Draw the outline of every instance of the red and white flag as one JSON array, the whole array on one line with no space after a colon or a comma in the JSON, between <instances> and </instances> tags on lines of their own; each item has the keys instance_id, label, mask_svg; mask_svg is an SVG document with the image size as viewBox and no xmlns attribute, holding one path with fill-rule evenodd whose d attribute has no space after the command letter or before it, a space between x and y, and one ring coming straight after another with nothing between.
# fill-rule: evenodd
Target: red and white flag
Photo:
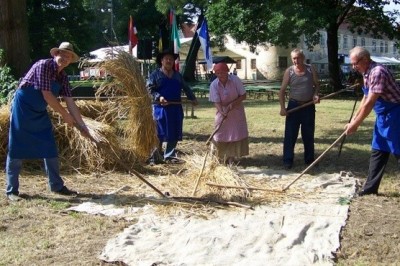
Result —
<instances>
[{"instance_id":1,"label":"red and white flag","mask_svg":"<svg viewBox=\"0 0 400 266\"><path fill-rule=\"evenodd\" d=\"M137 31L133 21L132 16L130 16L129 24L128 29L129 47L129 51L132 56L132 49L137 45L138 41L137 35Z\"/></svg>"}]
</instances>

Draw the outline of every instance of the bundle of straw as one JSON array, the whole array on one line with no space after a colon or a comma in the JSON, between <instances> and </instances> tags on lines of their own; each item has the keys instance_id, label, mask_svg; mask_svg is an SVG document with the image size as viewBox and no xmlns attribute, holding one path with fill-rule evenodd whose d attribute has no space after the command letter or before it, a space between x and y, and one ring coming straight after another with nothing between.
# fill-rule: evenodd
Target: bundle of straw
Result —
<instances>
[{"instance_id":1,"label":"bundle of straw","mask_svg":"<svg viewBox=\"0 0 400 266\"><path fill-rule=\"evenodd\" d=\"M4 105L0 107L0 160L4 161L6 157L7 153L8 138L10 118L10 114L9 109L11 108L7 105Z\"/></svg>"},{"instance_id":2,"label":"bundle of straw","mask_svg":"<svg viewBox=\"0 0 400 266\"><path fill-rule=\"evenodd\" d=\"M82 116L90 118L99 122L105 123L114 126L118 126L116 118L123 117L127 110L122 110L115 105L112 101L110 101L86 100L77 100L75 102L79 109Z\"/></svg>"},{"instance_id":3,"label":"bundle of straw","mask_svg":"<svg viewBox=\"0 0 400 266\"><path fill-rule=\"evenodd\" d=\"M125 137L127 146L136 156L139 160L143 160L147 159L152 150L157 146L156 123L153 121L151 103L151 99L146 89L144 80L140 70L138 62L128 53L120 50L115 59L108 60L100 66L113 76L111 82L104 82L97 91L95 95L107 95L112 98L120 109L128 110L127 117L127 121L124 126Z\"/></svg>"},{"instance_id":4,"label":"bundle of straw","mask_svg":"<svg viewBox=\"0 0 400 266\"><path fill-rule=\"evenodd\" d=\"M114 128L106 124L93 120L89 118L83 117L84 121L87 126L92 137L102 144L102 148L96 146L96 144L91 140L82 136L79 130L75 128L70 128L63 122L60 114L53 111L49 113L55 129L55 136L59 152L59 156L64 166L68 165L76 169L93 171L91 170L101 170L113 167L117 164L117 160L121 160L121 156L122 150L115 132Z\"/></svg>"}]
</instances>

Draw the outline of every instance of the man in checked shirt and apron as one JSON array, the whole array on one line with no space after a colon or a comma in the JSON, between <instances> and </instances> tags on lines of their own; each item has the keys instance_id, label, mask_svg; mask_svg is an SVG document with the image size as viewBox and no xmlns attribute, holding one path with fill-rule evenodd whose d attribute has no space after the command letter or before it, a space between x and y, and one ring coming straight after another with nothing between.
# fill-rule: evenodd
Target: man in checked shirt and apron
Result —
<instances>
[{"instance_id":1,"label":"man in checked shirt and apron","mask_svg":"<svg viewBox=\"0 0 400 266\"><path fill-rule=\"evenodd\" d=\"M362 47L354 47L349 53L351 63L354 69L363 74L364 82L363 92L364 96L357 112L351 122L346 125L346 134L349 135L357 131L358 128L373 109L376 114L376 120L373 133L372 146L367 180L359 194L361 196L369 194L377 194L379 186L385 170L390 154L393 154L396 158L400 169L400 87L397 85L393 76L385 67L371 60L369 51Z\"/></svg>"},{"instance_id":2,"label":"man in checked shirt and apron","mask_svg":"<svg viewBox=\"0 0 400 266\"><path fill-rule=\"evenodd\" d=\"M7 160L6 163L6 194L8 199L12 201L17 201L21 199L19 195L19 176L21 169L23 159L33 159L40 158L44 160L45 168L49 183L50 190L59 194L73 196L78 192L68 189L65 185L59 173L59 168L58 153L57 149L51 121L47 112L48 105L55 111L61 115L65 123L72 127L77 126L83 136L90 137L89 132L83 121L80 113L71 95L71 89L66 72L64 70L69 64L79 61L79 56L74 52L71 43L64 42L57 48L50 49L50 53L53 58L49 59L40 60L34 64L22 80L15 94L11 108L9 139ZM67 110L62 106L56 97L62 96L67 105Z\"/></svg>"}]
</instances>

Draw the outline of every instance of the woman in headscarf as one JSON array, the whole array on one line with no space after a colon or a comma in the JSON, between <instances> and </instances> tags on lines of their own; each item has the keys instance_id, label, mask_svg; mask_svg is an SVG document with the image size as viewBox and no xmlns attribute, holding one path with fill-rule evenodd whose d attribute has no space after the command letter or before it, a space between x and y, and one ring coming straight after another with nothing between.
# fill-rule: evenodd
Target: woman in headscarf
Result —
<instances>
[{"instance_id":1,"label":"woman in headscarf","mask_svg":"<svg viewBox=\"0 0 400 266\"><path fill-rule=\"evenodd\" d=\"M246 98L246 92L242 82L236 75L229 75L229 69L226 63L221 62L215 65L213 70L217 78L211 83L209 100L214 103L216 108L215 127L219 128L213 137L213 144L216 148L217 156L221 162L231 164L238 158L249 154L248 133L247 124L243 102Z\"/></svg>"}]
</instances>

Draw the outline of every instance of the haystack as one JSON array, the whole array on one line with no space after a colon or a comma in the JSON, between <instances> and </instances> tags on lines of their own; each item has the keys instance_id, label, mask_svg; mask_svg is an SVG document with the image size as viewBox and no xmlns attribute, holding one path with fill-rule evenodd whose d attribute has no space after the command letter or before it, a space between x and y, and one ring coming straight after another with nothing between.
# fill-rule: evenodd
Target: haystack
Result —
<instances>
[{"instance_id":1,"label":"haystack","mask_svg":"<svg viewBox=\"0 0 400 266\"><path fill-rule=\"evenodd\" d=\"M10 117L10 113L9 111L10 107L8 105L4 105L0 107L0 160L4 162L7 154L7 152L8 138Z\"/></svg>"},{"instance_id":2,"label":"haystack","mask_svg":"<svg viewBox=\"0 0 400 266\"><path fill-rule=\"evenodd\" d=\"M143 160L147 159L151 152L157 145L156 125L153 119L152 114L151 99L146 89L144 80L138 63L130 54L120 50L119 53L115 58L102 63L101 67L113 76L112 80L103 83L97 91L96 96L105 95L109 96L111 100L115 102L115 106L120 110L127 110L127 121L123 124L126 142L127 147L132 151L139 160ZM115 109L109 111L114 113Z\"/></svg>"},{"instance_id":3,"label":"haystack","mask_svg":"<svg viewBox=\"0 0 400 266\"><path fill-rule=\"evenodd\" d=\"M92 141L82 136L80 132L74 128L69 128L64 122L59 114L50 109L49 114L53 122L55 136L59 152L61 166L83 171L103 170L112 168L116 165L116 161L122 157L125 159L131 157L127 154L122 155L123 151L116 134L114 128L104 123L98 122L89 118L83 118L88 127L92 136L100 142L102 146L101 148L97 147ZM8 141L10 109L9 105L3 105L0 109L0 160L4 162L6 158Z\"/></svg>"}]
</instances>

